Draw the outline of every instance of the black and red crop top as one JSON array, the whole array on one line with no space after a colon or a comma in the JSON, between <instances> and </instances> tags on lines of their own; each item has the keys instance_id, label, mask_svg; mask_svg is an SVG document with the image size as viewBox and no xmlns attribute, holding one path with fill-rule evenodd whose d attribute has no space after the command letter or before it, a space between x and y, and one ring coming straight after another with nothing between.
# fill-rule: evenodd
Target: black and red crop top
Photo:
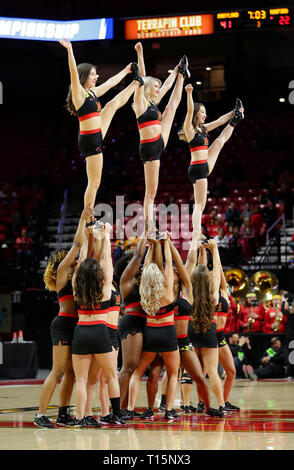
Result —
<instances>
[{"instance_id":1,"label":"black and red crop top","mask_svg":"<svg viewBox=\"0 0 294 470\"><path fill-rule=\"evenodd\" d=\"M88 93L87 91L85 100L83 104L77 111L77 113L79 121L83 121L91 118L100 116L101 106L101 105L98 99L93 92Z\"/></svg>"},{"instance_id":2,"label":"black and red crop top","mask_svg":"<svg viewBox=\"0 0 294 470\"><path fill-rule=\"evenodd\" d=\"M92 308L84 306L79 306L78 310L79 318L78 325L85 325L83 326L94 325L103 324L107 325L107 321L103 319L101 320L97 319L97 317L93 320L88 321L90 320L83 321L83 316L91 316L104 315L108 314L110 310L114 292L111 295L110 299L103 301L96 305Z\"/></svg>"},{"instance_id":3,"label":"black and red crop top","mask_svg":"<svg viewBox=\"0 0 294 470\"><path fill-rule=\"evenodd\" d=\"M78 318L78 314L77 314L74 302L74 299L72 287L72 281L68 280L65 286L57 293L59 304L66 300L71 300L73 303L72 310L74 311L69 312L59 311L58 316L74 318L76 319Z\"/></svg>"},{"instance_id":4,"label":"black and red crop top","mask_svg":"<svg viewBox=\"0 0 294 470\"><path fill-rule=\"evenodd\" d=\"M193 138L189 143L189 145L191 153L195 151L204 150L208 150L208 147L209 143L207 135L203 133L195 133L194 137Z\"/></svg>"},{"instance_id":5,"label":"black and red crop top","mask_svg":"<svg viewBox=\"0 0 294 470\"><path fill-rule=\"evenodd\" d=\"M142 308L140 300L139 285L138 287L137 283L130 293L124 300L125 308L125 314L142 317L145 318L145 313Z\"/></svg>"},{"instance_id":6,"label":"black and red crop top","mask_svg":"<svg viewBox=\"0 0 294 470\"><path fill-rule=\"evenodd\" d=\"M189 303L185 297L184 298L181 292L176 302L175 309L175 315L174 319L175 321L180 320L189 320L193 310L193 305Z\"/></svg>"},{"instance_id":7,"label":"black and red crop top","mask_svg":"<svg viewBox=\"0 0 294 470\"><path fill-rule=\"evenodd\" d=\"M66 284L57 294L59 302L60 303L64 301L65 300L73 300L73 294L72 285L72 281L70 280L68 280Z\"/></svg>"},{"instance_id":8,"label":"black and red crop top","mask_svg":"<svg viewBox=\"0 0 294 470\"><path fill-rule=\"evenodd\" d=\"M229 307L229 305L226 299L221 295L219 297L219 302L217 306L216 312L216 316L221 316L226 317L228 313Z\"/></svg>"},{"instance_id":9,"label":"black and red crop top","mask_svg":"<svg viewBox=\"0 0 294 470\"><path fill-rule=\"evenodd\" d=\"M175 301L170 304L162 307L157 311L155 315L150 315L146 313L146 319L147 317L146 325L152 327L160 327L169 326L174 324L174 316L171 321L167 322L158 322L154 323L147 320L154 319L159 320L170 316L175 314Z\"/></svg>"},{"instance_id":10,"label":"black and red crop top","mask_svg":"<svg viewBox=\"0 0 294 470\"><path fill-rule=\"evenodd\" d=\"M137 121L138 129L141 129L148 126L155 125L159 125L161 124L161 120L162 118L161 113L155 104L151 102L148 102L148 106L146 110L142 115L137 118Z\"/></svg>"}]
</instances>

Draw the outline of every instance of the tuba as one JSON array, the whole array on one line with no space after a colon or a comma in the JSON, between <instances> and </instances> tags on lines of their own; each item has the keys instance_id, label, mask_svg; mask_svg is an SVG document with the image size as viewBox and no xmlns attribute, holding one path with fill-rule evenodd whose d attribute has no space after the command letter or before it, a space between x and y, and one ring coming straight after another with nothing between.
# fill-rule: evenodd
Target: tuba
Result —
<instances>
[{"instance_id":1,"label":"tuba","mask_svg":"<svg viewBox=\"0 0 294 470\"><path fill-rule=\"evenodd\" d=\"M261 302L267 301L272 298L272 296L278 292L278 287L279 285L277 277L273 273L269 271L258 271L250 278L251 292L255 293Z\"/></svg>"},{"instance_id":2,"label":"tuba","mask_svg":"<svg viewBox=\"0 0 294 470\"><path fill-rule=\"evenodd\" d=\"M225 277L228 287L230 294L236 299L237 305L237 313L239 313L240 307L239 301L241 297L245 296L249 290L250 284L249 278L244 271L238 268L233 268L225 272Z\"/></svg>"}]
</instances>

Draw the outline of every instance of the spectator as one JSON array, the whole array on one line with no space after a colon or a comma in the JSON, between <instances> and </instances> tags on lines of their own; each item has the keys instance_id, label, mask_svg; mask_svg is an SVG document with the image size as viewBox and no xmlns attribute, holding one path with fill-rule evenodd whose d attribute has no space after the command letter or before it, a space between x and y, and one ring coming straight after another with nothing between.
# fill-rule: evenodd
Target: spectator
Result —
<instances>
[{"instance_id":1,"label":"spectator","mask_svg":"<svg viewBox=\"0 0 294 470\"><path fill-rule=\"evenodd\" d=\"M32 238L27 235L27 227L23 227L21 232L21 236L17 237L15 245L16 253L16 262L19 268L20 267L24 267L28 266L31 267L33 263L33 252L32 248L33 242Z\"/></svg>"},{"instance_id":2,"label":"spectator","mask_svg":"<svg viewBox=\"0 0 294 470\"><path fill-rule=\"evenodd\" d=\"M215 225L215 221L218 211L216 207L213 207L208 214L203 215L202 219L202 223L206 228L207 231L209 231L209 227Z\"/></svg>"},{"instance_id":3,"label":"spectator","mask_svg":"<svg viewBox=\"0 0 294 470\"><path fill-rule=\"evenodd\" d=\"M232 225L228 227L228 235L227 233L229 245L228 247L229 261L232 263L236 262L236 260L240 261L239 260L241 253L240 236L239 231L239 227L237 226L232 226Z\"/></svg>"},{"instance_id":4,"label":"spectator","mask_svg":"<svg viewBox=\"0 0 294 470\"><path fill-rule=\"evenodd\" d=\"M208 234L211 238L213 238L218 235L219 228L223 227L223 223L222 220L221 215L219 215L215 217L214 222L213 222L209 225L207 230Z\"/></svg>"},{"instance_id":5,"label":"spectator","mask_svg":"<svg viewBox=\"0 0 294 470\"><path fill-rule=\"evenodd\" d=\"M263 332L268 334L279 333L285 333L287 321L287 317L286 313L281 304L282 300L280 295L274 295L272 301L272 306L266 310L265 315L264 321Z\"/></svg>"},{"instance_id":6,"label":"spectator","mask_svg":"<svg viewBox=\"0 0 294 470\"><path fill-rule=\"evenodd\" d=\"M262 214L261 209L257 204L253 209L253 213L251 217L251 225L255 232L256 238L257 236L257 241L260 242L263 240L263 237L266 232L266 225Z\"/></svg>"},{"instance_id":7,"label":"spectator","mask_svg":"<svg viewBox=\"0 0 294 470\"><path fill-rule=\"evenodd\" d=\"M231 202L225 214L225 219L227 223L228 226L240 226L241 221L240 216L240 212L237 208L236 210L235 203L233 202Z\"/></svg>"},{"instance_id":8,"label":"spectator","mask_svg":"<svg viewBox=\"0 0 294 470\"><path fill-rule=\"evenodd\" d=\"M240 237L241 237L240 241L244 257L247 259L251 258L255 252L256 245L255 244L255 230L252 228L251 223L249 218L245 218L242 225L240 229Z\"/></svg>"},{"instance_id":9,"label":"spectator","mask_svg":"<svg viewBox=\"0 0 294 470\"><path fill-rule=\"evenodd\" d=\"M278 212L273 201L269 199L268 198L266 207L264 209L263 214L264 220L266 224L267 229L271 227L277 219L278 217Z\"/></svg>"},{"instance_id":10,"label":"spectator","mask_svg":"<svg viewBox=\"0 0 294 470\"><path fill-rule=\"evenodd\" d=\"M219 251L221 259L227 255L229 243L228 236L226 235L224 227L220 226L219 228L218 226L218 233L214 238L218 246Z\"/></svg>"},{"instance_id":11,"label":"spectator","mask_svg":"<svg viewBox=\"0 0 294 470\"><path fill-rule=\"evenodd\" d=\"M288 183L284 180L281 184L281 189L278 193L278 201L283 203L284 205L284 211L286 219L288 220L293 218L293 210L294 198L293 193L290 188L289 190Z\"/></svg>"},{"instance_id":12,"label":"spectator","mask_svg":"<svg viewBox=\"0 0 294 470\"><path fill-rule=\"evenodd\" d=\"M254 368L252 366L253 362L253 358L252 349L249 338L244 336L240 337L237 331L232 331L228 337L228 344L233 356L236 372L236 376L239 378L248 378L247 366L251 366L250 370Z\"/></svg>"},{"instance_id":13,"label":"spectator","mask_svg":"<svg viewBox=\"0 0 294 470\"><path fill-rule=\"evenodd\" d=\"M244 221L245 218L247 218L251 219L251 217L253 214L252 210L250 208L250 204L247 202L245 205L244 209L241 214L240 217L242 218L240 219Z\"/></svg>"},{"instance_id":14,"label":"spectator","mask_svg":"<svg viewBox=\"0 0 294 470\"><path fill-rule=\"evenodd\" d=\"M265 312L263 305L259 303L257 298L254 293L250 293L246 295L245 304L240 306L239 317L239 324L241 331L245 333L249 332L253 333L262 332Z\"/></svg>"},{"instance_id":15,"label":"spectator","mask_svg":"<svg viewBox=\"0 0 294 470\"><path fill-rule=\"evenodd\" d=\"M288 352L286 348L283 348L280 340L277 336L271 339L271 346L266 350L262 356L259 361L259 367L254 369L254 379L277 378L281 378L285 377L285 372L287 364L288 356Z\"/></svg>"},{"instance_id":16,"label":"spectator","mask_svg":"<svg viewBox=\"0 0 294 470\"><path fill-rule=\"evenodd\" d=\"M238 318L237 305L234 300L232 296L229 296L229 305L228 314L224 330L225 333L229 333L233 331L238 331L239 329Z\"/></svg>"}]
</instances>

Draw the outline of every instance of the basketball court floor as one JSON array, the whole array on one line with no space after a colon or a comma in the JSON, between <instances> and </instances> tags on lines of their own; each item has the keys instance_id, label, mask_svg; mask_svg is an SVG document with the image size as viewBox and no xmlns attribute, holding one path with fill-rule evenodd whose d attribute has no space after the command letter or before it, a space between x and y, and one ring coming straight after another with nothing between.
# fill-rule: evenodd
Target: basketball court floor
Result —
<instances>
[{"instance_id":1,"label":"basketball court floor","mask_svg":"<svg viewBox=\"0 0 294 470\"><path fill-rule=\"evenodd\" d=\"M177 450L294 450L294 379L289 379L254 381L243 379L236 380L229 401L241 408L241 412L228 414L223 418L213 418L197 413L186 414L181 413L178 419L171 421L165 421L163 412L158 412L161 384L156 398L154 419L136 420L128 421L127 427L115 426L106 426L96 429L63 428L43 429L36 427L33 422L38 406L42 380L34 379L21 381L0 381L0 450L93 450L116 451ZM140 393L136 406L137 411L143 411L146 406L146 380L142 380ZM58 387L56 388L47 414L54 421L57 416L58 402ZM100 416L99 402L96 394L93 411L94 416ZM180 387L178 386L175 408L180 411ZM196 387L193 387L191 399L194 406L197 404ZM73 393L72 406L72 416L75 412ZM214 397L211 393L211 405L215 407Z\"/></svg>"}]
</instances>

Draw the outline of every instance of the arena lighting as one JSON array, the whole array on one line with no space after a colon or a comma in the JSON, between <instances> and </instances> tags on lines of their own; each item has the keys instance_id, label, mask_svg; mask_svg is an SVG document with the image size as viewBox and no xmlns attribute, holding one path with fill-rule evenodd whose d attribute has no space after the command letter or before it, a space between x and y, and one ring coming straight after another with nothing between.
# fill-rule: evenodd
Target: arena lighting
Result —
<instances>
[{"instance_id":1,"label":"arena lighting","mask_svg":"<svg viewBox=\"0 0 294 470\"><path fill-rule=\"evenodd\" d=\"M281 98L283 97L279 98L279 102L285 102L285 98Z\"/></svg>"},{"instance_id":2,"label":"arena lighting","mask_svg":"<svg viewBox=\"0 0 294 470\"><path fill-rule=\"evenodd\" d=\"M207 68L206 66L206 71L211 71L212 69L212 68L208 66Z\"/></svg>"},{"instance_id":3,"label":"arena lighting","mask_svg":"<svg viewBox=\"0 0 294 470\"><path fill-rule=\"evenodd\" d=\"M200 81L196 81L196 85L202 85L202 82Z\"/></svg>"},{"instance_id":4,"label":"arena lighting","mask_svg":"<svg viewBox=\"0 0 294 470\"><path fill-rule=\"evenodd\" d=\"M50 41L55 41L59 39L67 38L71 41L85 41L92 40L113 39L113 18L105 18L84 20L64 21L42 20L41 19L15 18L0 17L0 38L37 40Z\"/></svg>"}]
</instances>

